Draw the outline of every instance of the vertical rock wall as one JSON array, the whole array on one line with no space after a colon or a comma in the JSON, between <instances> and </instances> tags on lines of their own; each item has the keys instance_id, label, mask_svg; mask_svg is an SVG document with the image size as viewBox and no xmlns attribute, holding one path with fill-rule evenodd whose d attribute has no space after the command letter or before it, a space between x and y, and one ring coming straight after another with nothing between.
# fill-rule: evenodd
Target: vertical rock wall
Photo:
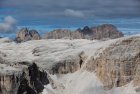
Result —
<instances>
[{"instance_id":1,"label":"vertical rock wall","mask_svg":"<svg viewBox=\"0 0 140 94\"><path fill-rule=\"evenodd\" d=\"M110 89L115 86L115 87L117 86L118 87L123 86L127 84L131 81L134 81L135 86L136 84L138 85L140 81L140 73L139 75L140 69L140 38L138 37L136 38L131 38L121 41L118 42L118 43L110 45L111 46L105 49L101 55L97 58L96 59L92 58L90 59L92 60L87 63L87 69L91 71L95 71L100 79L104 85L106 89Z\"/></svg>"},{"instance_id":2,"label":"vertical rock wall","mask_svg":"<svg viewBox=\"0 0 140 94\"><path fill-rule=\"evenodd\" d=\"M24 71L14 74L14 72L11 76L11 74L1 74L0 79L0 94L37 94L43 91L44 87L44 85L50 84L49 83L48 77L46 71L39 69L37 65L34 63L32 65L28 66L28 68L22 70Z\"/></svg>"}]
</instances>

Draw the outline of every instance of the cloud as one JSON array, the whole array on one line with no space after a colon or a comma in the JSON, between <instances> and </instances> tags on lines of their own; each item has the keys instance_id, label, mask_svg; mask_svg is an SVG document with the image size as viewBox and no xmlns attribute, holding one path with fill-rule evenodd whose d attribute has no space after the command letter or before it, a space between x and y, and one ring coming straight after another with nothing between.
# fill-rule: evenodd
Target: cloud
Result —
<instances>
[{"instance_id":1,"label":"cloud","mask_svg":"<svg viewBox=\"0 0 140 94\"><path fill-rule=\"evenodd\" d=\"M66 9L64 12L64 13L66 16L75 17L80 17L81 18L85 16L83 12L81 11L74 10L70 9Z\"/></svg>"},{"instance_id":2,"label":"cloud","mask_svg":"<svg viewBox=\"0 0 140 94\"><path fill-rule=\"evenodd\" d=\"M10 33L15 32L17 27L16 26L17 22L15 18L14 20L14 18L10 16L6 16L4 19L3 23L0 23L0 33Z\"/></svg>"},{"instance_id":3,"label":"cloud","mask_svg":"<svg viewBox=\"0 0 140 94\"><path fill-rule=\"evenodd\" d=\"M70 13L77 14L73 16L75 16L83 14L83 12L85 13L87 18L91 17L95 18L94 14L95 15L98 17L124 17L139 17L140 15L140 0L105 0L107 1L101 0L58 0L58 2L57 2L54 0L24 0L24 2L22 2L22 0L4 0L1 6L7 7L11 7L16 9L13 13L16 11L18 12L14 14L20 16L20 18L25 18L30 17L31 19L36 18L34 19L38 18L53 17L63 17L66 15L62 15L65 9L67 15L68 12L68 14ZM71 14L70 14L71 16L73 15ZM12 2L14 1L14 3Z\"/></svg>"},{"instance_id":4,"label":"cloud","mask_svg":"<svg viewBox=\"0 0 140 94\"><path fill-rule=\"evenodd\" d=\"M56 23L61 24L65 24L65 19L66 20L70 19L69 22L69 23L73 24L73 21L80 21L84 19L79 19L71 20L72 17L78 18L79 17L83 17L89 20L99 18L99 19L106 18L130 18L139 18L140 16L140 0L97 0L58 0L58 2L55 1L57 0L24 0L24 2L21 0L1 0L4 2L0 2L0 15L12 15L16 16L20 24L26 25L31 24L53 24L55 25ZM13 9L13 10L9 12L8 8ZM2 7L8 10L2 10L1 7ZM58 22L57 20L59 19L60 21ZM66 22L67 24L68 22L68 21ZM83 23L88 23L86 22L85 22Z\"/></svg>"}]
</instances>

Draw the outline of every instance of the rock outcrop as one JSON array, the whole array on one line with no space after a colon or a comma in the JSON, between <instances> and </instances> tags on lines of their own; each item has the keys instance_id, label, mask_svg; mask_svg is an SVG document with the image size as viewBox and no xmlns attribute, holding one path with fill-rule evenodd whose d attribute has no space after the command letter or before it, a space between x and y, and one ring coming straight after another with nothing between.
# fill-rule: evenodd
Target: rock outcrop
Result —
<instances>
[{"instance_id":1,"label":"rock outcrop","mask_svg":"<svg viewBox=\"0 0 140 94\"><path fill-rule=\"evenodd\" d=\"M20 67L21 66L23 65L18 65L15 67L13 65L9 66L9 65L0 64L1 67L0 68L1 72L0 70L0 94L38 94L43 91L44 87L44 85L50 84L49 83L49 82L47 74L45 71L39 69L37 65L34 63L31 65L26 67L28 67L27 69L24 64L23 66L25 67Z\"/></svg>"},{"instance_id":2,"label":"rock outcrop","mask_svg":"<svg viewBox=\"0 0 140 94\"><path fill-rule=\"evenodd\" d=\"M16 68L6 64L7 63L9 63L7 61L2 59L1 57L0 59L0 94L16 94L18 89L19 83L19 79L17 78L19 78L21 73L21 69L20 68Z\"/></svg>"},{"instance_id":3,"label":"rock outcrop","mask_svg":"<svg viewBox=\"0 0 140 94\"><path fill-rule=\"evenodd\" d=\"M122 37L124 36L122 32L119 32L115 26L110 24L105 24L95 27L89 28L91 27L86 26L82 29L77 29L76 31L64 30L60 30L62 29L55 30L51 32L49 32L46 34L46 38L49 39L61 39L65 38L70 39L89 39L91 40L96 39L100 40L101 39L113 39L117 38Z\"/></svg>"},{"instance_id":4,"label":"rock outcrop","mask_svg":"<svg viewBox=\"0 0 140 94\"><path fill-rule=\"evenodd\" d=\"M39 34L36 30L29 30L26 28L22 28L17 34L15 41L19 43L20 42L24 42L30 40L37 40L41 39L41 38Z\"/></svg>"},{"instance_id":5,"label":"rock outcrop","mask_svg":"<svg viewBox=\"0 0 140 94\"><path fill-rule=\"evenodd\" d=\"M33 64L28 67L28 71L23 72L19 79L20 79L19 82L20 80L20 84L18 89L17 94L25 94L23 93L27 92L27 94L37 94L43 91L44 87L44 85L50 84L49 83L49 79L48 81L47 73L44 71L40 71L38 67L34 62Z\"/></svg>"},{"instance_id":6,"label":"rock outcrop","mask_svg":"<svg viewBox=\"0 0 140 94\"><path fill-rule=\"evenodd\" d=\"M117 29L118 28L113 25L109 24L104 24L96 27L91 28L91 30L93 33L93 39L101 39L108 38L112 39L119 38L124 36L123 33L118 31Z\"/></svg>"},{"instance_id":7,"label":"rock outcrop","mask_svg":"<svg viewBox=\"0 0 140 94\"><path fill-rule=\"evenodd\" d=\"M97 74L97 75L100 79L104 85L106 89L110 89L114 87L120 87L125 85L131 82L132 81L134 81L135 85L140 85L140 76L139 72L140 68L140 37L135 37L137 38L132 38L121 40L123 41L118 41L117 43L110 45L111 46L107 48L102 52L99 57L95 59L93 57L87 64L87 69L94 70Z\"/></svg>"},{"instance_id":8,"label":"rock outcrop","mask_svg":"<svg viewBox=\"0 0 140 94\"><path fill-rule=\"evenodd\" d=\"M39 34L36 30L30 30L29 33L31 37L32 40L40 40L41 38Z\"/></svg>"}]
</instances>

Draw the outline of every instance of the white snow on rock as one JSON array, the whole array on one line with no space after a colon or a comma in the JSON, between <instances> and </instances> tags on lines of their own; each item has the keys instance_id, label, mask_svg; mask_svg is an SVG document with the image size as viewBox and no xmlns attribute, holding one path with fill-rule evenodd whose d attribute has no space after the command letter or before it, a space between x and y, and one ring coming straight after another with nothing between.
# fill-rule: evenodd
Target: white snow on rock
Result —
<instances>
[{"instance_id":1,"label":"white snow on rock","mask_svg":"<svg viewBox=\"0 0 140 94\"><path fill-rule=\"evenodd\" d=\"M94 41L81 39L77 40L63 40L65 39L59 40L52 39L48 40L34 40L18 44L13 42L9 43L1 43L0 46L0 52L7 54L6 55L6 57L2 57L8 61L14 63L25 61L30 62L34 62L34 61L44 68L47 69L54 64L64 60L70 59L77 58L78 54L79 54L82 52L84 52L88 57L93 56L98 56L98 53L96 52L102 52L102 50L108 46L116 40L104 41Z\"/></svg>"},{"instance_id":2,"label":"white snow on rock","mask_svg":"<svg viewBox=\"0 0 140 94\"><path fill-rule=\"evenodd\" d=\"M4 64L0 64L0 75L7 75L20 74L21 71L22 73L22 69L20 68L15 68L11 66Z\"/></svg>"},{"instance_id":3,"label":"white snow on rock","mask_svg":"<svg viewBox=\"0 0 140 94\"><path fill-rule=\"evenodd\" d=\"M53 78L55 85L56 83L58 87L54 89L52 88L50 84L46 86L45 87L45 88L42 93L43 94L140 94L134 90L137 88L134 87L132 82L124 86L120 87L114 87L113 89L106 91L108 90L104 90L103 86L99 79L97 78L95 73L93 73L86 71L77 71L77 72L59 76L55 77L53 76L55 75L50 76Z\"/></svg>"},{"instance_id":4,"label":"white snow on rock","mask_svg":"<svg viewBox=\"0 0 140 94\"><path fill-rule=\"evenodd\" d=\"M5 42L9 43L7 42L12 42L12 40L6 37L4 38L0 38L0 44L3 43L7 43Z\"/></svg>"},{"instance_id":5,"label":"white snow on rock","mask_svg":"<svg viewBox=\"0 0 140 94\"><path fill-rule=\"evenodd\" d=\"M5 42L5 39L0 39L0 57L8 62L12 64L19 62L23 62L25 61L30 63L34 62L38 64L42 69L48 70L54 65L59 62L65 60L69 60L76 59L78 55L82 52L84 52L87 59L86 59L85 63L92 57L96 58L105 49L118 41L129 38L133 36L129 36L124 38L114 39L106 41L88 40L82 39L73 40L59 39L52 39L44 40L46 39L38 40L32 40L27 42L19 43L9 42ZM62 75L50 75L51 78L54 82L54 87L50 84L46 86L42 94L139 94L135 92L135 89L132 83L129 84L125 86L117 88L113 88L113 89L108 91L104 90L103 86L99 79L97 78L95 73L86 71L82 69L74 73L70 73ZM0 65L0 71L13 70L18 70L5 65ZM134 37L139 37L140 35L136 35L132 37Z\"/></svg>"}]
</instances>

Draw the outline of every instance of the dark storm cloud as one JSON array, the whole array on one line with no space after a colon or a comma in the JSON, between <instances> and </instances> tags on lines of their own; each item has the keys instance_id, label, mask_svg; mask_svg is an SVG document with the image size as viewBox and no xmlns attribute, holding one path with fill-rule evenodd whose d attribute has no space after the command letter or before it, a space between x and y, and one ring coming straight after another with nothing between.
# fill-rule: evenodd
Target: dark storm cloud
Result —
<instances>
[{"instance_id":1,"label":"dark storm cloud","mask_svg":"<svg viewBox=\"0 0 140 94\"><path fill-rule=\"evenodd\" d=\"M70 17L70 16L74 17L75 16L71 14L73 13L75 14L75 13L77 11L83 14L86 14L86 17L123 17L136 17L140 16L140 1L138 0L56 0L58 1L54 0L5 0L0 2L2 2L1 5L5 7L14 7L18 9L16 10L18 14L15 15L19 15L23 17L29 16L28 17L42 18L47 17L63 17L67 16ZM72 12L70 15L65 15L65 11L69 9L70 10L71 10L75 11L75 12Z\"/></svg>"},{"instance_id":2,"label":"dark storm cloud","mask_svg":"<svg viewBox=\"0 0 140 94\"><path fill-rule=\"evenodd\" d=\"M61 24L66 25L70 25L82 23L87 23L86 21L92 20L98 18L133 18L140 17L140 1L138 0L0 0L0 17L9 15L15 17L18 21L20 25L24 25L44 24L49 24L57 25Z\"/></svg>"}]
</instances>

